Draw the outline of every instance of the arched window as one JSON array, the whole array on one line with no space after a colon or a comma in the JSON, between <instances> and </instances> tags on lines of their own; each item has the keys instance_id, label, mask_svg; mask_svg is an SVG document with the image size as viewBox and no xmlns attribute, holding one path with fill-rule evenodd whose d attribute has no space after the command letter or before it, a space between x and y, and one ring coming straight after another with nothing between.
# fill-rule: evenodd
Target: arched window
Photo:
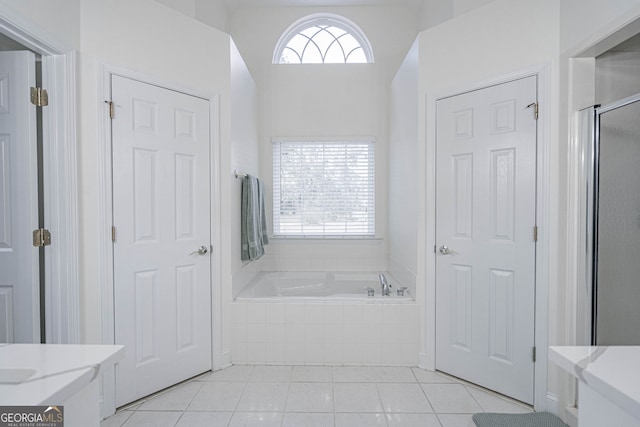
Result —
<instances>
[{"instance_id":1,"label":"arched window","mask_svg":"<svg viewBox=\"0 0 640 427\"><path fill-rule=\"evenodd\" d=\"M274 50L273 64L307 64L330 63L373 63L373 52L371 46L363 32L355 23L339 15L327 14L314 14L297 21L284 32Z\"/></svg>"}]
</instances>

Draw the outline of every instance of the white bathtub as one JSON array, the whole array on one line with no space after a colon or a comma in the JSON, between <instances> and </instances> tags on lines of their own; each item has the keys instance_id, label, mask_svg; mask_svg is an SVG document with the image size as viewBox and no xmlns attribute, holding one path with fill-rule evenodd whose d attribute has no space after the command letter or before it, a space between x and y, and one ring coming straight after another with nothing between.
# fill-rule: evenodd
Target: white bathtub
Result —
<instances>
[{"instance_id":1,"label":"white bathtub","mask_svg":"<svg viewBox=\"0 0 640 427\"><path fill-rule=\"evenodd\" d=\"M369 272L260 272L236 298L236 302L253 302L262 301L266 302L323 301L341 301L371 303L414 303L414 297L406 289L403 297L397 295L397 289L400 287L388 273L384 273L392 287L390 296L382 296L378 273ZM367 288L374 288L374 296L368 296Z\"/></svg>"}]
</instances>

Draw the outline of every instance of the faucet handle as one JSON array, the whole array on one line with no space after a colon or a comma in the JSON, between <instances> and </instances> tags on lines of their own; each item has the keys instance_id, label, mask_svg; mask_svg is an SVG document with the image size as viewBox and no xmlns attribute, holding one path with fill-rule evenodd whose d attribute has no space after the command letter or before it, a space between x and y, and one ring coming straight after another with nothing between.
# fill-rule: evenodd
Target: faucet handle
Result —
<instances>
[{"instance_id":1,"label":"faucet handle","mask_svg":"<svg viewBox=\"0 0 640 427\"><path fill-rule=\"evenodd\" d=\"M366 290L369 297L373 297L375 293L375 290L371 287L365 287L364 289Z\"/></svg>"},{"instance_id":2,"label":"faucet handle","mask_svg":"<svg viewBox=\"0 0 640 427\"><path fill-rule=\"evenodd\" d=\"M404 286L397 289L397 296L404 296L404 292L409 288L405 286Z\"/></svg>"}]
</instances>

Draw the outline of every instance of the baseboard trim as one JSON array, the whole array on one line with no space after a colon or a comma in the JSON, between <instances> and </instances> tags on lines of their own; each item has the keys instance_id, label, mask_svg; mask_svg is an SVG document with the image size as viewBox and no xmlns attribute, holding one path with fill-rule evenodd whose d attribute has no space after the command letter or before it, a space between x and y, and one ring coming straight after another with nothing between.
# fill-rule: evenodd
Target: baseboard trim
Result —
<instances>
[{"instance_id":1,"label":"baseboard trim","mask_svg":"<svg viewBox=\"0 0 640 427\"><path fill-rule=\"evenodd\" d=\"M223 369L228 367L232 365L231 360L231 352L229 351L225 351L227 352L222 352L220 355L219 362L220 360L220 366L215 366L213 367L213 371L215 371Z\"/></svg>"}]
</instances>

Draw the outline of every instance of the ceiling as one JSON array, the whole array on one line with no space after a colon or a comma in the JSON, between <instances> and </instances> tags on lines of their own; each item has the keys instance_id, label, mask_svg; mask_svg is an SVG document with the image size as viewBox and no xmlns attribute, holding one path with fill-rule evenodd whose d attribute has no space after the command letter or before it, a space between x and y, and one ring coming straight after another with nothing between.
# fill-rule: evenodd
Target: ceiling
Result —
<instances>
[{"instance_id":1,"label":"ceiling","mask_svg":"<svg viewBox=\"0 0 640 427\"><path fill-rule=\"evenodd\" d=\"M424 0L224 0L230 12L232 12L243 7L322 7L345 6L407 6L417 10Z\"/></svg>"}]
</instances>

